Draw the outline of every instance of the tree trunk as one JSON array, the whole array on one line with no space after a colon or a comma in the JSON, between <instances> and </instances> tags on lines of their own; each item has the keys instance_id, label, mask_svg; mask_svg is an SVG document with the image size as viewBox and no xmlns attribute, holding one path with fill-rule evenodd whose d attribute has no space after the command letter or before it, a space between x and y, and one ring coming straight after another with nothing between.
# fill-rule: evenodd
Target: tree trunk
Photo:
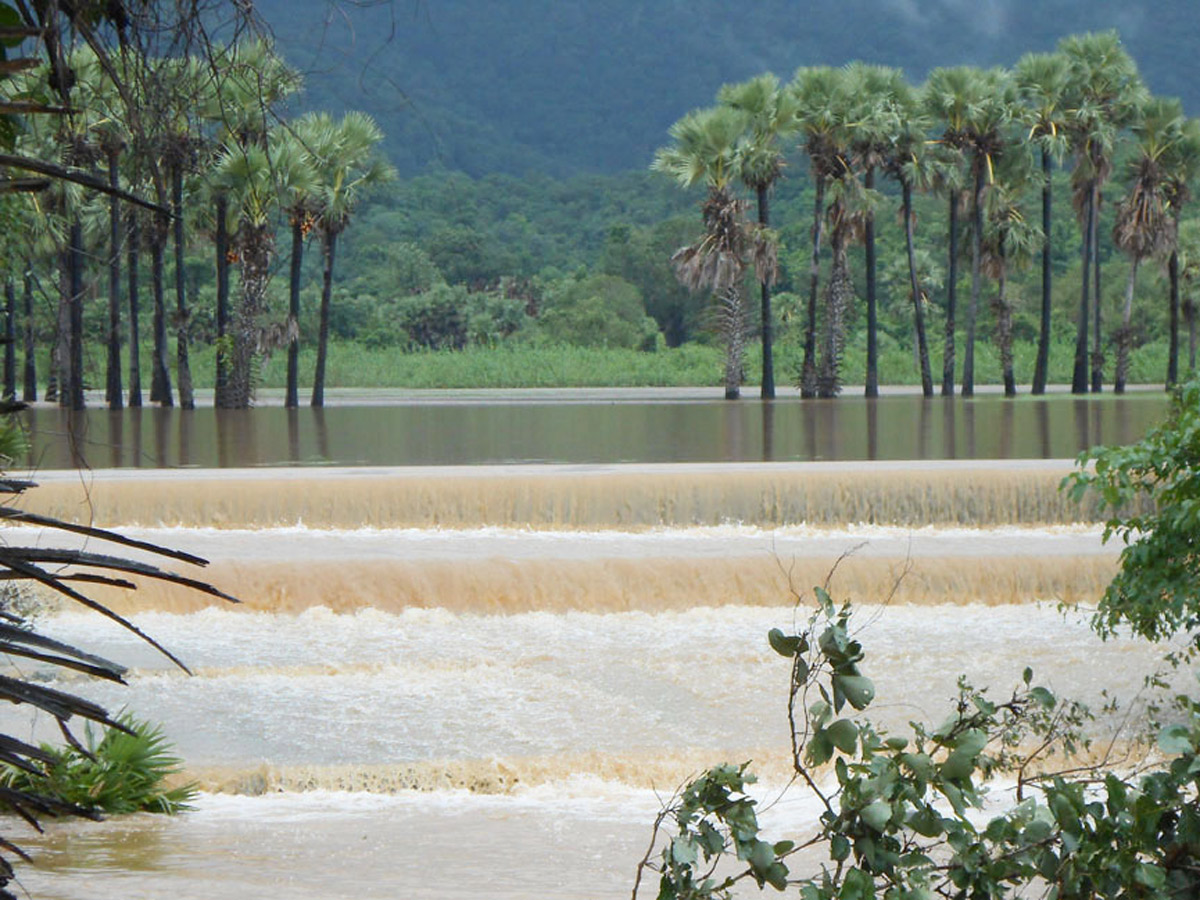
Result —
<instances>
[{"instance_id":1,"label":"tree trunk","mask_svg":"<svg viewBox=\"0 0 1200 900\"><path fill-rule=\"evenodd\" d=\"M183 211L183 180L182 165L177 162L172 167L172 196L176 307L177 317L177 372L180 409L190 410L195 408L193 387L190 369L188 335L190 316L187 303L184 258L185 241Z\"/></svg>"},{"instance_id":2,"label":"tree trunk","mask_svg":"<svg viewBox=\"0 0 1200 900\"><path fill-rule=\"evenodd\" d=\"M300 312L300 287L304 242L303 226L298 217L292 224L292 238L289 289L289 316L291 321L289 330L297 329ZM298 336L289 342L287 353L287 381L285 401L285 408L298 408L298 357L299 351Z\"/></svg>"},{"instance_id":3,"label":"tree trunk","mask_svg":"<svg viewBox=\"0 0 1200 900\"><path fill-rule=\"evenodd\" d=\"M35 347L33 316L33 279L31 269L27 261L25 268L23 282L23 309L24 317L23 328L24 348L23 387L22 400L28 403L37 402L37 389Z\"/></svg>"},{"instance_id":4,"label":"tree trunk","mask_svg":"<svg viewBox=\"0 0 1200 900\"><path fill-rule=\"evenodd\" d=\"M725 345L724 388L724 399L729 400L737 400L740 396L740 388L744 374L744 355L746 334L745 307L741 291L741 279L737 279L724 293L719 299L720 329Z\"/></svg>"},{"instance_id":5,"label":"tree trunk","mask_svg":"<svg viewBox=\"0 0 1200 900\"><path fill-rule=\"evenodd\" d=\"M1001 261L998 282L997 311L997 340L1000 357L1005 397L1013 397L1017 394L1013 363L1012 340L1012 311L1007 294L1007 268L1002 245L1000 249Z\"/></svg>"},{"instance_id":6,"label":"tree trunk","mask_svg":"<svg viewBox=\"0 0 1200 900\"><path fill-rule=\"evenodd\" d=\"M1043 178L1042 197L1042 224L1044 235L1042 254L1042 292L1041 317L1036 361L1031 393L1038 395L1044 394L1047 387L1051 320L1052 286L1052 257L1051 236L1052 214L1052 192L1051 159L1048 151L1043 148L1041 158Z\"/></svg>"},{"instance_id":7,"label":"tree trunk","mask_svg":"<svg viewBox=\"0 0 1200 900\"><path fill-rule=\"evenodd\" d=\"M229 349L227 336L229 331L229 238L227 225L228 203L226 195L220 193L215 200L216 230L215 240L217 285L216 312L217 346L215 357L215 407L220 408L230 408L228 363Z\"/></svg>"},{"instance_id":8,"label":"tree trunk","mask_svg":"<svg viewBox=\"0 0 1200 900\"><path fill-rule=\"evenodd\" d=\"M925 326L924 313L915 259L914 238L914 226L912 204L912 186L906 179L901 179L902 195L902 213L904 217L907 256L910 279L910 287L914 312L914 322L917 344L923 396L927 398L934 394Z\"/></svg>"},{"instance_id":9,"label":"tree trunk","mask_svg":"<svg viewBox=\"0 0 1200 900\"><path fill-rule=\"evenodd\" d=\"M1104 359L1102 343L1101 311L1102 307L1101 274L1101 265L1099 253L1099 220L1101 200L1099 184L1095 183L1093 187L1094 195L1094 215L1092 256L1094 271L1094 302L1093 341L1091 359L1091 391L1097 393L1102 391L1102 383Z\"/></svg>"},{"instance_id":10,"label":"tree trunk","mask_svg":"<svg viewBox=\"0 0 1200 900\"><path fill-rule=\"evenodd\" d=\"M825 178L819 175L814 178L815 186L814 219L812 229L812 250L810 266L810 288L807 307L804 352L801 377L801 398L814 398L817 394L816 328L820 267L820 256L824 218L823 213L825 185Z\"/></svg>"},{"instance_id":11,"label":"tree trunk","mask_svg":"<svg viewBox=\"0 0 1200 900\"><path fill-rule=\"evenodd\" d=\"M109 201L109 289L106 374L106 402L109 408L116 411L124 406L121 373L120 328L121 286L121 243L122 235L119 197L112 195ZM118 153L108 152L109 185L115 190L119 187Z\"/></svg>"},{"instance_id":12,"label":"tree trunk","mask_svg":"<svg viewBox=\"0 0 1200 900\"><path fill-rule=\"evenodd\" d=\"M760 282L761 304L761 327L762 371L760 395L764 399L774 399L776 395L773 354L773 321L771 288L768 280ZM769 227L769 203L768 190L765 185L758 185L757 190L758 214L759 224L765 229Z\"/></svg>"},{"instance_id":13,"label":"tree trunk","mask_svg":"<svg viewBox=\"0 0 1200 900\"><path fill-rule=\"evenodd\" d=\"M5 319L4 336L5 340L3 374L3 400L12 402L16 396L16 331L15 327L16 305L16 293L15 284L11 275L5 280Z\"/></svg>"},{"instance_id":14,"label":"tree trunk","mask_svg":"<svg viewBox=\"0 0 1200 900\"><path fill-rule=\"evenodd\" d=\"M1085 219L1081 273L1081 297L1078 318L1072 384L1072 394L1084 394L1088 392L1087 367L1087 348L1090 289L1091 252L1095 228L1095 211L1093 203L1093 188L1089 187L1088 198L1085 202Z\"/></svg>"},{"instance_id":15,"label":"tree trunk","mask_svg":"<svg viewBox=\"0 0 1200 900\"><path fill-rule=\"evenodd\" d=\"M332 293L332 276L335 257L337 233L330 231L322 231L323 279L320 312L317 355L312 395L310 405L319 408L324 406L324 389Z\"/></svg>"},{"instance_id":16,"label":"tree trunk","mask_svg":"<svg viewBox=\"0 0 1200 900\"><path fill-rule=\"evenodd\" d=\"M878 335L875 228L874 213L868 210L865 223L864 238L866 277L867 333L867 351L865 385L864 395L868 398L878 397ZM864 179L865 188L871 191L874 187L874 167L868 167Z\"/></svg>"},{"instance_id":17,"label":"tree trunk","mask_svg":"<svg viewBox=\"0 0 1200 900\"><path fill-rule=\"evenodd\" d=\"M954 392L956 328L956 304L958 245L958 195L953 189L950 193L948 219L948 254L947 299L945 317L943 369L941 391L942 396L952 396Z\"/></svg>"},{"instance_id":18,"label":"tree trunk","mask_svg":"<svg viewBox=\"0 0 1200 900\"><path fill-rule=\"evenodd\" d=\"M254 388L254 363L258 350L259 318L262 311L269 277L273 246L272 230L269 225L252 225L244 221L239 226L236 242L240 264L242 299L232 312L231 323L232 347L227 398L231 408L248 408L253 398Z\"/></svg>"},{"instance_id":19,"label":"tree trunk","mask_svg":"<svg viewBox=\"0 0 1200 900\"><path fill-rule=\"evenodd\" d=\"M140 328L139 267L139 224L138 215L133 209L128 212L128 283L130 346L129 381L129 407L142 407L142 397L140 377Z\"/></svg>"},{"instance_id":20,"label":"tree trunk","mask_svg":"<svg viewBox=\"0 0 1200 900\"><path fill-rule=\"evenodd\" d=\"M165 303L165 266L164 261L167 223L157 216L152 223L151 248L153 314L152 321L153 337L152 374L150 400L171 408L173 401L167 357L167 349Z\"/></svg>"},{"instance_id":21,"label":"tree trunk","mask_svg":"<svg viewBox=\"0 0 1200 900\"><path fill-rule=\"evenodd\" d=\"M82 315L84 296L83 281L84 252L82 223L79 217L75 216L70 227L68 268L69 274L67 362L68 366L64 404L75 411L85 409L82 343Z\"/></svg>"},{"instance_id":22,"label":"tree trunk","mask_svg":"<svg viewBox=\"0 0 1200 900\"><path fill-rule=\"evenodd\" d=\"M1179 281L1179 262L1177 248L1171 254L1168 260L1169 292L1169 334L1168 365L1166 383L1168 389L1175 385L1178 381L1179 331L1180 304Z\"/></svg>"},{"instance_id":23,"label":"tree trunk","mask_svg":"<svg viewBox=\"0 0 1200 900\"><path fill-rule=\"evenodd\" d=\"M967 315L961 394L966 398L974 395L974 347L978 307L982 284L981 262L982 251L984 173L984 160L976 158L973 166L975 170L974 191L972 205L973 225L972 252L971 291Z\"/></svg>"},{"instance_id":24,"label":"tree trunk","mask_svg":"<svg viewBox=\"0 0 1200 900\"><path fill-rule=\"evenodd\" d=\"M1125 393L1128 358L1131 345L1131 320L1137 273L1139 265L1139 259L1135 256L1131 261L1122 314L1122 325L1117 335L1117 356L1114 380L1114 392L1118 394Z\"/></svg>"},{"instance_id":25,"label":"tree trunk","mask_svg":"<svg viewBox=\"0 0 1200 900\"><path fill-rule=\"evenodd\" d=\"M840 366L844 340L844 317L853 289L848 270L847 251L847 238L844 228L834 227L831 237L832 260L830 279L827 292L824 350L817 386L817 396L823 398L834 398L840 391Z\"/></svg>"}]
</instances>

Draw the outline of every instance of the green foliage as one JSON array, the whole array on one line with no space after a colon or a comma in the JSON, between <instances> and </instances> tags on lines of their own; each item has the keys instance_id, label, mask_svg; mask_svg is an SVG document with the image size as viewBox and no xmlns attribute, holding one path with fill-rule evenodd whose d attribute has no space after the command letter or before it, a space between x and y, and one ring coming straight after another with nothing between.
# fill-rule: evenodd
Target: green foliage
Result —
<instances>
[{"instance_id":1,"label":"green foliage","mask_svg":"<svg viewBox=\"0 0 1200 900\"><path fill-rule=\"evenodd\" d=\"M554 341L585 347L615 347L648 350L655 350L658 331L655 321L647 316L638 288L618 276L594 275L583 278L566 280L547 293L539 320L540 329Z\"/></svg>"},{"instance_id":2,"label":"green foliage","mask_svg":"<svg viewBox=\"0 0 1200 900\"><path fill-rule=\"evenodd\" d=\"M1080 469L1064 479L1064 486L1077 499L1093 491L1111 514L1105 525L1104 540L1119 537L1123 544L1120 571L1105 591L1095 621L1102 634L1112 634L1121 623L1128 624L1136 633L1153 640L1164 639L1183 629L1195 644L1200 642L1197 626L1200 622L1200 380L1193 378L1174 392L1169 418L1140 442L1127 446L1093 448L1079 456Z\"/></svg>"},{"instance_id":3,"label":"green foliage","mask_svg":"<svg viewBox=\"0 0 1200 900\"><path fill-rule=\"evenodd\" d=\"M823 809L814 834L775 842L761 833L748 765L718 765L684 787L666 806L656 822L656 841L638 867L638 885L647 871L659 874L659 899L725 900L742 879L780 890L794 886L804 900L929 900L934 897L998 898L1035 883L1060 899L1194 896L1200 885L1200 707L1188 703L1183 719L1160 731L1158 746L1170 759L1145 774L1122 774L1081 765L1055 773L1052 757L1087 746L1080 731L1091 716L1083 706L1058 699L1046 687L1035 685L1029 669L1007 700L995 701L963 680L948 717L936 727L913 723L910 735L893 735L843 713L865 710L873 700L873 684L859 669L866 651L850 632L851 610L816 588L816 609L803 630L790 634L774 628L767 637L772 648L791 663L790 715L795 773ZM1016 781L1015 805L999 814L985 812L989 781L1004 772ZM823 860L801 873L793 856L802 851Z\"/></svg>"},{"instance_id":4,"label":"green foliage","mask_svg":"<svg viewBox=\"0 0 1200 900\"><path fill-rule=\"evenodd\" d=\"M161 728L127 715L118 716L119 727L107 727L97 741L90 725L86 728L82 750L73 746L58 747L43 743L41 749L48 759L36 765L37 772L7 765L0 772L0 782L5 787L53 798L76 807L101 813L124 814L140 811L173 814L187 809L196 792L194 784L170 786L169 782L180 773L182 762L173 752Z\"/></svg>"}]
</instances>

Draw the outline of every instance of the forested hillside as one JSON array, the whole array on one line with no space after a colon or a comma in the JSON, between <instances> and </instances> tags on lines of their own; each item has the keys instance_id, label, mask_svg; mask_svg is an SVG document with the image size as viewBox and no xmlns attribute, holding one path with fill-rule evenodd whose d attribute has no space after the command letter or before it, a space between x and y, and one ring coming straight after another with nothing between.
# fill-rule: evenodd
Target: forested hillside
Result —
<instances>
[{"instance_id":1,"label":"forested hillside","mask_svg":"<svg viewBox=\"0 0 1200 900\"><path fill-rule=\"evenodd\" d=\"M849 0L820 7L779 0L732 4L718 0L397 0L381 4L330 4L325 0L260 0L259 4L288 60L307 72L305 106L320 109L362 108L377 118L387 136L386 153L403 175L417 173L433 162L470 174L539 172L556 176L587 172L611 172L646 166L670 124L689 109L710 103L717 86L769 70L788 80L798 66L841 65L855 59L900 67L916 82L938 65L1012 65L1024 52L1052 50L1060 36L1116 27L1154 93L1181 97L1189 114L1200 113L1200 90L1187 64L1200 44L1200 20L1194 0L1162 0L1154 5L1111 0Z\"/></svg>"}]
</instances>

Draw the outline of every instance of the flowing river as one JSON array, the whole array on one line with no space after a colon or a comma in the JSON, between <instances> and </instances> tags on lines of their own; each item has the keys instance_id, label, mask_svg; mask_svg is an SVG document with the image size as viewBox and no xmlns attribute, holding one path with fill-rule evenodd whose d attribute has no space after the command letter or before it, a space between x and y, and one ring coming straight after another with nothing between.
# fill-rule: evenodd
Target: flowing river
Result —
<instances>
[{"instance_id":1,"label":"flowing river","mask_svg":"<svg viewBox=\"0 0 1200 900\"><path fill-rule=\"evenodd\" d=\"M1137 641L1095 639L1082 612L1061 613L1058 602L1091 603L1115 570L1116 549L1102 545L1094 507L1069 504L1056 489L1072 464L1064 459L901 461L879 449L912 441L899 412L876 435L876 462L763 462L761 453L644 454L630 464L619 454L550 453L560 464L432 465L436 461L487 463L536 455L452 448L430 460L364 448L379 465L304 468L134 469L41 471L24 505L199 554L213 561L202 575L244 600L236 607L180 589L96 592L183 659L195 673L188 676L121 629L73 607L47 609L43 630L132 667L128 688L57 676L60 685L164 725L203 791L195 811L173 818L139 815L102 822L50 822L43 836L6 822L36 863L19 867L20 882L38 898L426 898L627 897L660 800L686 778L717 762L754 760L771 837L793 836L815 821L816 809L787 781L786 663L768 649L766 631L806 618L814 583L856 602L868 673L879 687L871 715L896 730L912 719L942 719L960 673L1004 695L1028 665L1059 692L1101 704L1101 690L1133 699L1158 654ZM7 709L2 723L20 737L51 738L50 724ZM1087 416L1123 429L1139 414L1137 400ZM1070 456L1076 422L1067 415L1046 442ZM5 540L17 545L49 539L31 529L9 528ZM995 400L976 419L1005 415Z\"/></svg>"}]
</instances>

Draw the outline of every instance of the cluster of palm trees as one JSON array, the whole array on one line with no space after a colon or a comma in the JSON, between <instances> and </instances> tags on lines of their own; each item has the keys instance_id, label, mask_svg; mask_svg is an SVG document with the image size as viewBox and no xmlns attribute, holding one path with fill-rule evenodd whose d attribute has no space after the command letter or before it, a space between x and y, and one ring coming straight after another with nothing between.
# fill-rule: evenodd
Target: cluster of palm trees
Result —
<instances>
[{"instance_id":1,"label":"cluster of palm trees","mask_svg":"<svg viewBox=\"0 0 1200 900\"><path fill-rule=\"evenodd\" d=\"M705 186L703 237L674 255L678 275L686 284L711 290L720 305L719 328L727 349L725 396L738 397L746 323L742 294L752 269L762 294L763 398L774 397L770 293L775 274L775 233L769 228L768 199L793 147L805 158L814 193L811 260L799 386L803 397L834 397L840 390L847 310L855 295L847 250L862 243L866 310L866 396L878 395L876 222L886 201L876 179L893 183L905 234L916 351L924 395L935 393L924 314L928 300L914 252L913 192L928 192L946 199L948 248L941 392L954 393L958 342L962 342L961 393L970 397L975 387L975 343L986 279L996 283L991 303L1006 395L1016 394L1007 276L1042 253L1042 297L1033 393L1046 391L1051 330L1053 169L1069 163L1072 206L1080 224L1082 281L1078 312L1072 391L1101 391L1105 359L1101 313L1101 258L1097 251L1099 211L1115 171L1123 191L1117 201L1113 243L1130 258L1130 271L1121 323L1115 330L1114 388L1123 391L1128 376L1132 307L1139 264L1151 259L1165 262L1169 277L1170 338L1168 384L1178 379L1181 258L1179 235L1190 184L1200 168L1200 123L1185 116L1178 100L1151 97L1115 31L1066 37L1054 52L1027 54L1011 69L939 68L921 86L912 86L898 69L855 62L845 67L802 67L786 86L769 74L722 88L713 107L691 112L671 127L672 145L659 151L652 165L687 186ZM970 291L965 310L957 308L959 258L970 265ZM751 221L739 185L757 200L758 216ZM1041 225L1026 213L1041 192ZM826 242L830 263L822 297L821 276Z\"/></svg>"},{"instance_id":2,"label":"cluster of palm trees","mask_svg":"<svg viewBox=\"0 0 1200 900\"><path fill-rule=\"evenodd\" d=\"M35 287L47 271L57 276L58 322L49 381L52 398L72 408L84 406L83 311L85 298L99 293L101 266L88 266L88 259L104 261L108 272L106 401L114 409L125 404L121 354L124 319L129 339L128 404L143 404L140 356L142 252L148 253L153 311L149 402L192 408L195 401L189 355L190 304L184 250L209 245L217 280L215 402L221 408L247 408L253 399L258 357L279 347L288 349L287 405L299 404L298 327L303 250L308 239L318 237L324 266L318 344L311 403L322 406L335 248L365 187L392 177L392 169L374 155L383 135L368 115L351 111L337 121L326 113L309 113L287 121L282 114L284 101L301 86L301 78L262 40L211 50L204 59L189 56L149 59L123 50L101 57L90 47L78 47L66 57L72 81L69 107L61 115L31 121L17 146L26 156L60 160L72 169L93 172L122 194L148 198L143 207L126 203L115 193L104 198L70 183L50 183L43 192L5 197L6 215L20 226L10 230L1 256L8 261L8 303L15 305L14 280L23 281L25 313L25 400L37 399L31 312ZM275 266L277 233L285 223L292 232L290 306L286 315L269 309L267 287ZM15 89L32 96L54 90L45 71L31 71ZM175 309L167 308L168 246L173 252ZM168 330L175 329L175 390L172 386ZM231 270L237 270L237 293L231 297Z\"/></svg>"}]
</instances>

